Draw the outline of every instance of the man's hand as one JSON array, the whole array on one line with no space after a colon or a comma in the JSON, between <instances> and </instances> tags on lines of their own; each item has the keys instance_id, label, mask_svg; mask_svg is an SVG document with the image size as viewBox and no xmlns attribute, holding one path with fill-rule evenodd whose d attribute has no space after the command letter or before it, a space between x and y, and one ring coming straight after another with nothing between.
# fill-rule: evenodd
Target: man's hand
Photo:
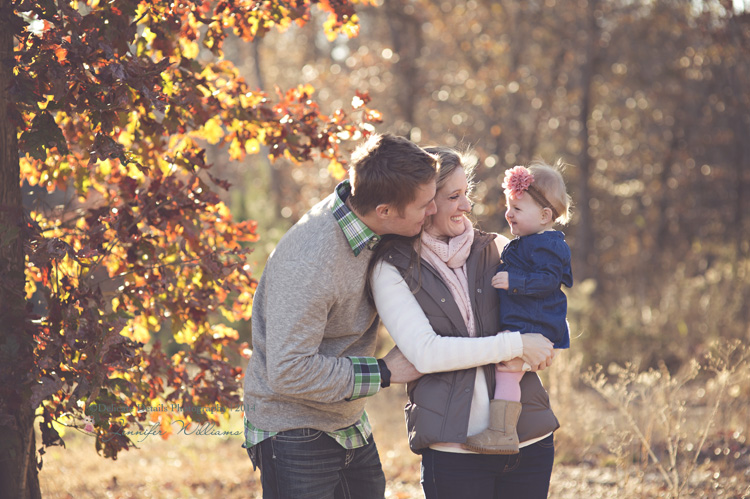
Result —
<instances>
[{"instance_id":1,"label":"man's hand","mask_svg":"<svg viewBox=\"0 0 750 499\"><path fill-rule=\"evenodd\" d=\"M492 286L497 289L509 289L509 277L508 272L504 271L500 272L496 273L493 277L491 281Z\"/></svg>"},{"instance_id":2,"label":"man's hand","mask_svg":"<svg viewBox=\"0 0 750 499\"><path fill-rule=\"evenodd\" d=\"M530 365L521 358L517 357L508 361L496 364L496 372L535 372L546 368L553 364L551 360L538 366L535 368ZM553 358L556 356L557 350L553 350Z\"/></svg>"},{"instance_id":3,"label":"man's hand","mask_svg":"<svg viewBox=\"0 0 750 499\"><path fill-rule=\"evenodd\" d=\"M523 344L523 353L521 358L530 366L532 371L542 370L550 366L555 354L552 342L542 335L534 333L522 334L521 337Z\"/></svg>"},{"instance_id":4,"label":"man's hand","mask_svg":"<svg viewBox=\"0 0 750 499\"><path fill-rule=\"evenodd\" d=\"M423 374L416 370L416 369L406 358L397 347L395 347L383 357L387 367L391 374L390 383L405 383L413 381L421 377Z\"/></svg>"}]
</instances>

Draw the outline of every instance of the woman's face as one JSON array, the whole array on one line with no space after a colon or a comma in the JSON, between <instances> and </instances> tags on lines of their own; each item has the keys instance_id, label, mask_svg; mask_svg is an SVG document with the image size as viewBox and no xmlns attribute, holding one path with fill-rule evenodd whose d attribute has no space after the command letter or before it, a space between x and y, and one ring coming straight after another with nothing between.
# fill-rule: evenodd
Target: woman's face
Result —
<instances>
[{"instance_id":1,"label":"woman's face","mask_svg":"<svg viewBox=\"0 0 750 499\"><path fill-rule=\"evenodd\" d=\"M425 229L430 235L440 238L450 238L462 234L465 230L465 215L471 211L471 204L468 198L468 183L464 169L459 167L452 172L441 187L437 191L435 198L436 212Z\"/></svg>"}]
</instances>

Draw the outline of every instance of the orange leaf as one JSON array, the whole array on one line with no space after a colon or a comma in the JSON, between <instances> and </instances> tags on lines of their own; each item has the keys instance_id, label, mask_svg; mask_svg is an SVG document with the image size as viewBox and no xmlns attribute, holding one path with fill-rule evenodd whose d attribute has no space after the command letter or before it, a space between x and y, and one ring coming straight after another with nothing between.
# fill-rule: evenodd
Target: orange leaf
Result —
<instances>
[{"instance_id":1,"label":"orange leaf","mask_svg":"<svg viewBox=\"0 0 750 499\"><path fill-rule=\"evenodd\" d=\"M64 48L58 45L54 47L54 52L57 59L60 64L67 62L67 55L68 51Z\"/></svg>"}]
</instances>

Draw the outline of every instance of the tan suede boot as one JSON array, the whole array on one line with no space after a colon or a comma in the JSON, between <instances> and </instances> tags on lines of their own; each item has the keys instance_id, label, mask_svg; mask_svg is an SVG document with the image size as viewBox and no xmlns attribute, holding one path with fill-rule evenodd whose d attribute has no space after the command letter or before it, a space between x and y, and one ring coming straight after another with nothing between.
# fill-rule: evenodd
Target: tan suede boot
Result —
<instances>
[{"instance_id":1,"label":"tan suede boot","mask_svg":"<svg viewBox=\"0 0 750 499\"><path fill-rule=\"evenodd\" d=\"M522 408L521 402L501 400L490 400L490 420L489 427L481 433L468 437L466 443L461 446L466 449L482 454L514 454L519 453L519 442L516 427Z\"/></svg>"}]
</instances>

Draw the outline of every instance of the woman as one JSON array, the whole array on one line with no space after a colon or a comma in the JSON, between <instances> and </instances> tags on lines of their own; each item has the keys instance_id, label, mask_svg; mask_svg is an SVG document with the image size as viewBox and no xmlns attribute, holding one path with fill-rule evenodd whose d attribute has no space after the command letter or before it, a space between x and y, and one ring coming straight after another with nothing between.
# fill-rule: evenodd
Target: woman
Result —
<instances>
[{"instance_id":1,"label":"woman","mask_svg":"<svg viewBox=\"0 0 750 499\"><path fill-rule=\"evenodd\" d=\"M399 348L421 373L431 373L407 385L409 400L405 408L410 449L422 456L422 483L427 499L472 497L481 498L541 498L547 496L554 454L553 432L559 425L550 408L548 396L535 372L526 373L521 382L523 408L517 427L521 449L519 454L507 455L475 454L462 447L468 436L479 433L489 426L490 396L494 391L495 363L509 361L509 369L521 370L521 365L535 370L546 368L552 355L551 343L539 335L499 332L499 297L490 282L500 261L500 252L508 241L505 237L476 230L466 216L472 207L469 201L471 170L464 157L449 148L427 148L428 152L439 155L441 166L436 195L437 213L427 221L422 236L415 239L395 238L381 241L371 262L370 282L373 299L383 322Z\"/></svg>"}]
</instances>

